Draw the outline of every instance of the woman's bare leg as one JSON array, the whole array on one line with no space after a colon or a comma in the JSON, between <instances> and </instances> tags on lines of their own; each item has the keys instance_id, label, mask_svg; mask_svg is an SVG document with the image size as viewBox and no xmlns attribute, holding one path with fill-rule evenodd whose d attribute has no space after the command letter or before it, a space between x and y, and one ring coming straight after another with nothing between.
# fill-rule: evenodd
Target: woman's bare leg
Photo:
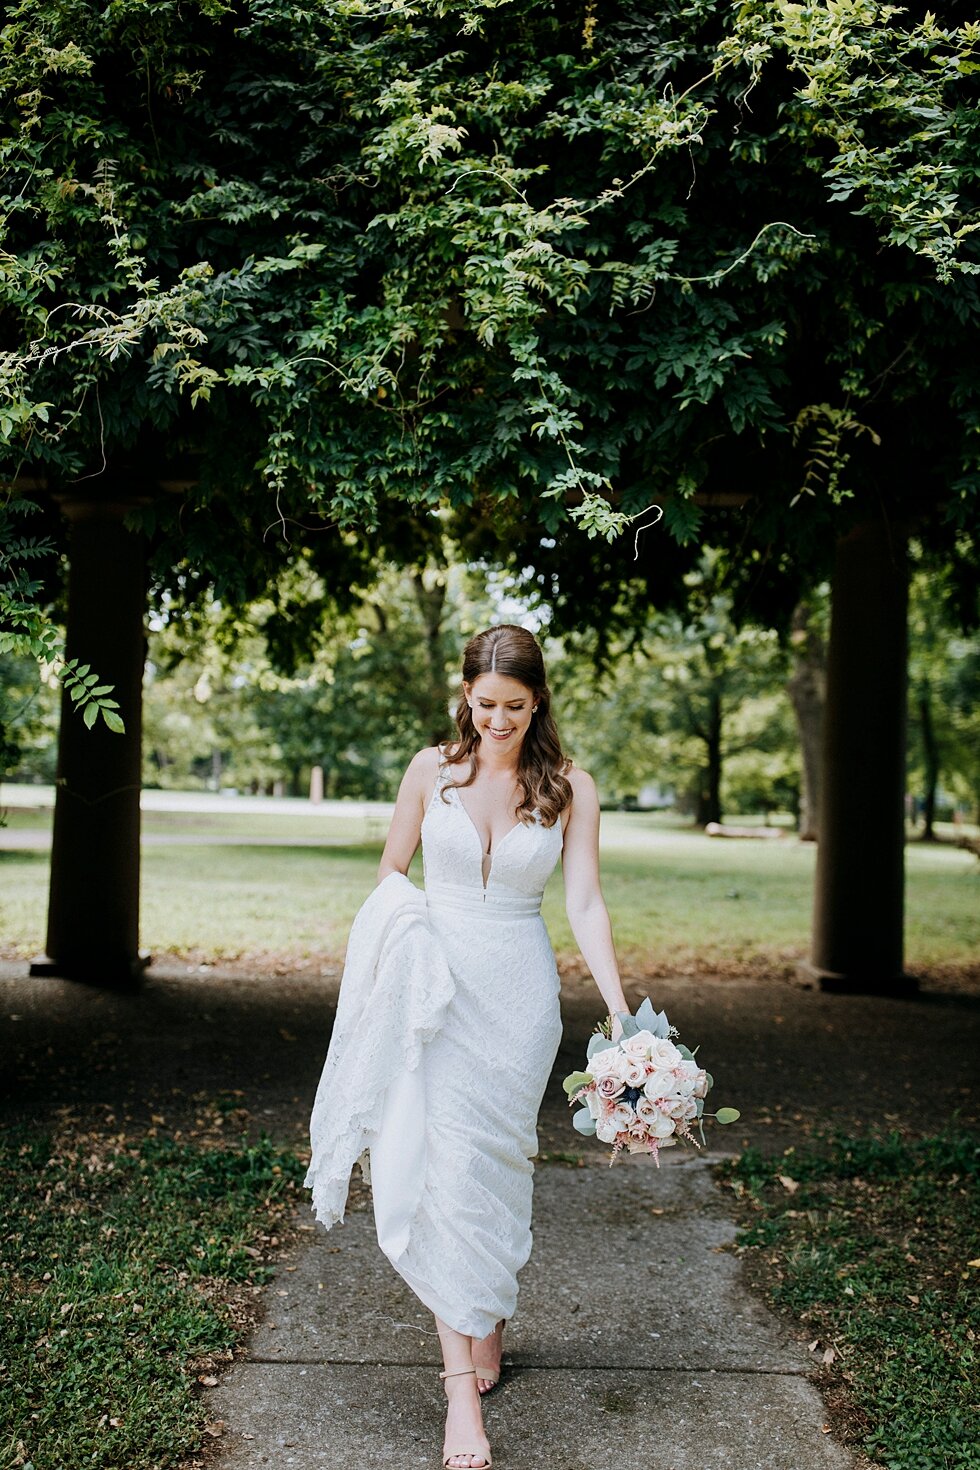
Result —
<instances>
[{"instance_id":1,"label":"woman's bare leg","mask_svg":"<svg viewBox=\"0 0 980 1470\"><path fill-rule=\"evenodd\" d=\"M452 1470L479 1470L490 1461L490 1451L483 1428L480 1398L472 1368L473 1338L455 1331L436 1316L435 1321L441 1345L445 1371L449 1375L444 1382L448 1403L445 1444L463 1444L473 1446L475 1454L466 1453L452 1456L448 1462ZM484 1445L487 1453L481 1453Z\"/></svg>"}]
</instances>

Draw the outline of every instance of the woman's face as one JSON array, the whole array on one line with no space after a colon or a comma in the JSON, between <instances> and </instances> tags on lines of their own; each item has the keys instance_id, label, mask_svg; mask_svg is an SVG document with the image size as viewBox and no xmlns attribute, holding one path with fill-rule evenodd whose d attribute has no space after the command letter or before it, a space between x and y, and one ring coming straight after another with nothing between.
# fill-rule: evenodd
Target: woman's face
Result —
<instances>
[{"instance_id":1,"label":"woman's face","mask_svg":"<svg viewBox=\"0 0 980 1470\"><path fill-rule=\"evenodd\" d=\"M533 691L513 677L496 673L483 673L470 684L464 683L464 692L471 707L473 723L483 743L490 747L515 751L520 745L531 723L533 706L536 702Z\"/></svg>"}]
</instances>

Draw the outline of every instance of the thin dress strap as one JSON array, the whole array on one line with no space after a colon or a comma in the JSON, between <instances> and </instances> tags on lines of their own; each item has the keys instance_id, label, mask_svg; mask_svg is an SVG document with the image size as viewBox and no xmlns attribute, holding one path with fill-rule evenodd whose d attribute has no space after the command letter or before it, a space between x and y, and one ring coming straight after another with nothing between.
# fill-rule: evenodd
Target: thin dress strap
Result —
<instances>
[{"instance_id":1,"label":"thin dress strap","mask_svg":"<svg viewBox=\"0 0 980 1470\"><path fill-rule=\"evenodd\" d=\"M437 774L430 801L430 806L446 785L451 783L450 768L446 758L446 747L441 744L437 746L438 758Z\"/></svg>"}]
</instances>

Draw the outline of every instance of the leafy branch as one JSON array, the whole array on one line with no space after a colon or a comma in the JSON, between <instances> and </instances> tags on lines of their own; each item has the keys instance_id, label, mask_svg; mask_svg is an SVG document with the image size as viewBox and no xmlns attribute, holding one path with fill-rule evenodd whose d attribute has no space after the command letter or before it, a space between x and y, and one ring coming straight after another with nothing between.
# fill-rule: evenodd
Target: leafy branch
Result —
<instances>
[{"instance_id":1,"label":"leafy branch","mask_svg":"<svg viewBox=\"0 0 980 1470\"><path fill-rule=\"evenodd\" d=\"M0 655L28 656L41 666L42 677L56 678L69 695L73 708L80 713L87 727L92 728L100 717L111 732L124 733L124 722L118 713L119 703L111 698L114 686L102 682L89 665L76 658L65 659L59 631L39 603L43 584L28 571L32 564L53 554L55 549L49 538L11 535L15 519L29 514L37 508L25 499L9 496L0 506Z\"/></svg>"}]
</instances>

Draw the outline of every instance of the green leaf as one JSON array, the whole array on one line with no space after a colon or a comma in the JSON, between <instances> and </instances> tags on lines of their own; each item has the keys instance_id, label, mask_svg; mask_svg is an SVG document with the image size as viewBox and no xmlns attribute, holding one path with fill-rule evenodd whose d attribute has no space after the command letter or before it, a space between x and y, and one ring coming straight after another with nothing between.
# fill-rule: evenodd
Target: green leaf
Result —
<instances>
[{"instance_id":1,"label":"green leaf","mask_svg":"<svg viewBox=\"0 0 980 1470\"><path fill-rule=\"evenodd\" d=\"M90 702L85 705L82 711L82 717L86 726L91 729L98 717L99 709L97 704Z\"/></svg>"},{"instance_id":2,"label":"green leaf","mask_svg":"<svg viewBox=\"0 0 980 1470\"><path fill-rule=\"evenodd\" d=\"M741 1115L739 1110L730 1107L726 1107L719 1110L714 1116L716 1121L720 1124L725 1125L730 1124L738 1120Z\"/></svg>"},{"instance_id":3,"label":"green leaf","mask_svg":"<svg viewBox=\"0 0 980 1470\"><path fill-rule=\"evenodd\" d=\"M114 712L103 707L101 710L102 716L106 725L112 732L121 734L125 732L125 726L123 720Z\"/></svg>"},{"instance_id":4,"label":"green leaf","mask_svg":"<svg viewBox=\"0 0 980 1470\"><path fill-rule=\"evenodd\" d=\"M594 1080L588 1072L576 1071L564 1078L563 1089L570 1098L574 1093L591 1084Z\"/></svg>"},{"instance_id":5,"label":"green leaf","mask_svg":"<svg viewBox=\"0 0 980 1470\"><path fill-rule=\"evenodd\" d=\"M596 1122L592 1117L587 1108L584 1108L572 1116L572 1125L577 1131L584 1136L594 1136L596 1129Z\"/></svg>"}]
</instances>

